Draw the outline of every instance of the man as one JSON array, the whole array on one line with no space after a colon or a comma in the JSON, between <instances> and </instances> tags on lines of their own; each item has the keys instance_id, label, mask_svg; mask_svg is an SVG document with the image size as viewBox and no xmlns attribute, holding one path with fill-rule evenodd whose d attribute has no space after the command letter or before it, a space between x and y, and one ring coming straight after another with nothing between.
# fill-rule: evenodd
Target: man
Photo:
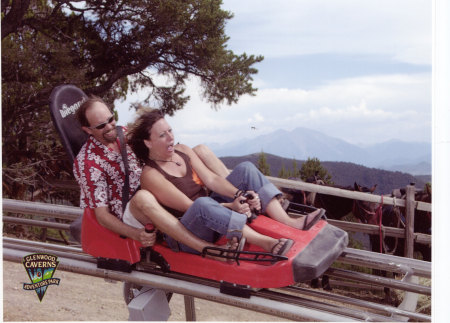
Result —
<instances>
[{"instance_id":1,"label":"man","mask_svg":"<svg viewBox=\"0 0 450 323\"><path fill-rule=\"evenodd\" d=\"M143 246L152 246L156 240L156 233L146 233L144 229L134 225L130 225L123 222L124 217L138 222L144 225L149 222L153 223L162 231L170 235L175 239L199 251L211 244L198 238L189 231L173 216L160 206L156 199L149 191L139 190L141 169L134 154L127 144L126 149L129 174L129 192L131 197L124 214L122 206L122 198L125 175L125 169L120 148L114 115L101 98L92 96L83 103L78 110L76 116L83 129L90 136L75 159L73 169L75 177L80 186L80 207L85 208L93 208L99 223L110 230L119 234L141 242ZM165 292L154 289L150 294L144 290L147 296L154 300L147 305L146 313L153 313L150 318L160 320L168 319L170 312ZM135 316L130 309L130 320ZM141 319L143 309L137 317Z\"/></svg>"},{"instance_id":2,"label":"man","mask_svg":"<svg viewBox=\"0 0 450 323\"><path fill-rule=\"evenodd\" d=\"M114 115L101 98L92 96L83 103L78 110L76 115L83 129L89 136L87 142L83 145L74 162L74 175L80 186L80 207L85 208L93 208L99 223L114 232L141 242L145 246L151 246L155 243L156 233L146 233L143 228L138 228L123 222L124 217L138 222L144 225L149 222L154 223L157 228L177 240L200 252L206 247L212 244L198 238L189 231L173 216L164 209L150 192L143 190L136 191L140 184L141 169L133 152L130 147L126 146L129 171L129 190L131 198L125 216L122 207L122 196L125 174L120 148Z\"/></svg>"}]
</instances>

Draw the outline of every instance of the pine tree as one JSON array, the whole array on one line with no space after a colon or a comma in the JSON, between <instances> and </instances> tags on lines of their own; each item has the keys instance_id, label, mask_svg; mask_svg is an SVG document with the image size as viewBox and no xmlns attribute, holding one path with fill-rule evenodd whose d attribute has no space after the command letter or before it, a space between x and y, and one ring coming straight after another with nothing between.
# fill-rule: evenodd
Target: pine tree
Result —
<instances>
[{"instance_id":1,"label":"pine tree","mask_svg":"<svg viewBox=\"0 0 450 323\"><path fill-rule=\"evenodd\" d=\"M301 179L305 181L306 181L310 178L317 176L321 179L327 184L334 184L331 180L331 176L328 172L321 164L319 159L314 157L315 158L308 158L306 162L302 164L302 166L300 171Z\"/></svg>"},{"instance_id":2,"label":"pine tree","mask_svg":"<svg viewBox=\"0 0 450 323\"><path fill-rule=\"evenodd\" d=\"M280 178L282 178L286 179L290 177L290 172L285 168L284 163L283 163L281 168L278 174L279 179Z\"/></svg>"},{"instance_id":3,"label":"pine tree","mask_svg":"<svg viewBox=\"0 0 450 323\"><path fill-rule=\"evenodd\" d=\"M299 178L301 177L300 170L298 168L297 162L294 158L293 160L292 166L292 170L290 176L291 177L295 178Z\"/></svg>"},{"instance_id":4,"label":"pine tree","mask_svg":"<svg viewBox=\"0 0 450 323\"><path fill-rule=\"evenodd\" d=\"M263 151L261 151L261 153L259 157L257 166L258 168L264 175L268 176L272 175L270 173L270 166L267 162L266 157Z\"/></svg>"},{"instance_id":5,"label":"pine tree","mask_svg":"<svg viewBox=\"0 0 450 323\"><path fill-rule=\"evenodd\" d=\"M161 109L170 115L184 108L189 99L185 89L194 75L200 82L202 96L215 110L226 104L236 103L244 94L254 95L257 89L252 85L253 77L257 72L255 65L263 60L262 56L235 54L227 45L229 38L225 33L225 26L234 14L222 8L222 1L174 0L146 0L108 1L90 0L78 1L56 0L49 1L33 0L2 0L1 6L2 112L2 167L4 197L21 199L27 190L41 191L47 195L49 179L72 179L72 166L66 162L66 155L56 136L48 110L49 95L55 87L62 84L73 84L88 94L100 95L114 110L114 101L126 99L127 95L141 91L147 95L130 106L136 108L140 103ZM167 78L167 82L159 82L161 76Z\"/></svg>"}]
</instances>

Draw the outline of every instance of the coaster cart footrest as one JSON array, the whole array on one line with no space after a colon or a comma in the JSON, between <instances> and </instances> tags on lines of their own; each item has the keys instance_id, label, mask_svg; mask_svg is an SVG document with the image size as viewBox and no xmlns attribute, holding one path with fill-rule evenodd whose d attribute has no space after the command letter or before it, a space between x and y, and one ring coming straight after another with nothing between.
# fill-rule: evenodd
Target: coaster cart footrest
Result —
<instances>
[{"instance_id":1,"label":"coaster cart footrest","mask_svg":"<svg viewBox=\"0 0 450 323\"><path fill-rule=\"evenodd\" d=\"M299 215L306 215L318 209L312 206L301 204L290 202L288 207L286 211L287 213L291 213Z\"/></svg>"},{"instance_id":2,"label":"coaster cart footrest","mask_svg":"<svg viewBox=\"0 0 450 323\"><path fill-rule=\"evenodd\" d=\"M231 250L219 247L205 247L202 253L202 257L209 256L218 258L222 258L235 261L238 266L240 265L240 261L248 261L255 262L268 263L273 264L279 261L283 261L288 260L288 257L265 252L249 251L241 251ZM219 253L212 252L214 251L219 251Z\"/></svg>"}]
</instances>

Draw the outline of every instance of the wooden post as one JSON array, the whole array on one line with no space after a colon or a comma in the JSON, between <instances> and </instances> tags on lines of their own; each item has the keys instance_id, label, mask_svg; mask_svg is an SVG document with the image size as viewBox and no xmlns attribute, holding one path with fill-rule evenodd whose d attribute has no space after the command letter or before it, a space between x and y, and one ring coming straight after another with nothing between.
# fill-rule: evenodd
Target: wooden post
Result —
<instances>
[{"instance_id":1,"label":"wooden post","mask_svg":"<svg viewBox=\"0 0 450 323\"><path fill-rule=\"evenodd\" d=\"M405 240L405 257L413 258L414 248L414 225L415 203L415 188L414 183L412 183L406 187L406 217Z\"/></svg>"}]
</instances>

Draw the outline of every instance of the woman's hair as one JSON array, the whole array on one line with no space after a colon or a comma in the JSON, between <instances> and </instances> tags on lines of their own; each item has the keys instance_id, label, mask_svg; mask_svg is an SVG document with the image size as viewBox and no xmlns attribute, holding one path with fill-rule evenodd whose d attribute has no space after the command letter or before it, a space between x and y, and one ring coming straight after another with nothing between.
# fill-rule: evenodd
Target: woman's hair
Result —
<instances>
[{"instance_id":1,"label":"woman's hair","mask_svg":"<svg viewBox=\"0 0 450 323\"><path fill-rule=\"evenodd\" d=\"M94 95L90 95L80 106L75 115L81 126L87 127L91 126L90 125L86 117L86 112L95 102L99 102L105 104L111 112L112 113L113 113L106 103L99 97Z\"/></svg>"},{"instance_id":2,"label":"woman's hair","mask_svg":"<svg viewBox=\"0 0 450 323\"><path fill-rule=\"evenodd\" d=\"M143 113L136 121L134 125L130 130L128 136L128 143L132 149L139 160L143 163L148 159L149 151L148 147L145 145L144 140L149 140L149 133L155 123L165 117L162 111L158 109L153 110L148 112Z\"/></svg>"}]
</instances>

